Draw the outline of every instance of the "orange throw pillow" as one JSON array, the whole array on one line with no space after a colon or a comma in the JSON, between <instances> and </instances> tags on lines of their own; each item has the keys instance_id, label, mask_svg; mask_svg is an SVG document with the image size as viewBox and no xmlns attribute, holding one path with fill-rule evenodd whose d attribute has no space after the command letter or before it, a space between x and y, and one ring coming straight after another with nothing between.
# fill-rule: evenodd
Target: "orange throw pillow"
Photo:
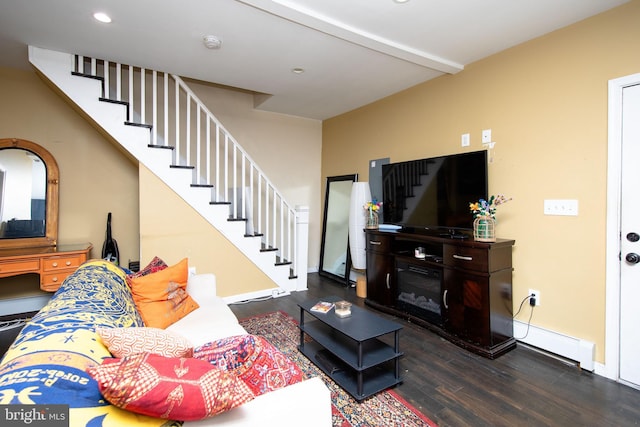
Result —
<instances>
[{"instance_id":1,"label":"orange throw pillow","mask_svg":"<svg viewBox=\"0 0 640 427\"><path fill-rule=\"evenodd\" d=\"M159 328L163 329L174 323L199 307L186 290L188 278L188 259L186 258L177 264L148 275L131 279L130 283L132 295L137 308L146 326Z\"/></svg>"}]
</instances>

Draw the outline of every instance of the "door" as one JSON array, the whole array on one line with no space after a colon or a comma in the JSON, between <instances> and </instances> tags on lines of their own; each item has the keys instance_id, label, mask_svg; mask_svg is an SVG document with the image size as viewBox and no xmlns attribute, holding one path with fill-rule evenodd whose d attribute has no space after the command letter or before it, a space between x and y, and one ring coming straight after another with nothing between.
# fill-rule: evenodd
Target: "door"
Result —
<instances>
[{"instance_id":1,"label":"door","mask_svg":"<svg viewBox=\"0 0 640 427\"><path fill-rule=\"evenodd\" d=\"M619 374L620 380L640 387L640 333L638 327L640 323L640 313L637 303L640 298L640 200L638 196L640 192L640 118L640 84L623 88L622 99L622 172L620 222L621 226L620 307L620 325Z\"/></svg>"}]
</instances>

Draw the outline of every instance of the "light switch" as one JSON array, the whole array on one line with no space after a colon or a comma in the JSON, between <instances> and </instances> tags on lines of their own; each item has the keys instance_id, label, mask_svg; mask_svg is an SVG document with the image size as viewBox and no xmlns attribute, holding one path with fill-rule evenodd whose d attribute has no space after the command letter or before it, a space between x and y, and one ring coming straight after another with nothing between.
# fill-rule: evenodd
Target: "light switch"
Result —
<instances>
[{"instance_id":1,"label":"light switch","mask_svg":"<svg viewBox=\"0 0 640 427\"><path fill-rule=\"evenodd\" d=\"M487 144L491 142L492 140L492 134L491 129L486 129L482 131L482 142L483 144Z\"/></svg>"},{"instance_id":2,"label":"light switch","mask_svg":"<svg viewBox=\"0 0 640 427\"><path fill-rule=\"evenodd\" d=\"M578 216L578 200L572 199L569 200L565 199L559 200L544 200L544 214L547 215L570 216Z\"/></svg>"},{"instance_id":3,"label":"light switch","mask_svg":"<svg viewBox=\"0 0 640 427\"><path fill-rule=\"evenodd\" d=\"M461 135L461 145L462 147L466 147L470 146L470 134L468 133Z\"/></svg>"}]
</instances>

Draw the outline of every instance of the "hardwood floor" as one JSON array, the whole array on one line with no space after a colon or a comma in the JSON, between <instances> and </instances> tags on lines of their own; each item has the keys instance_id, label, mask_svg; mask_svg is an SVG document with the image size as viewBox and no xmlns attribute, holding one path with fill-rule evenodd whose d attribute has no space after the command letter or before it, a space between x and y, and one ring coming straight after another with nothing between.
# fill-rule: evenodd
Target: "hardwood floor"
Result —
<instances>
[{"instance_id":1,"label":"hardwood floor","mask_svg":"<svg viewBox=\"0 0 640 427\"><path fill-rule=\"evenodd\" d=\"M582 370L575 366L519 344L516 349L494 360L477 356L452 344L433 333L418 326L398 319L403 325L400 344L404 355L401 361L402 383L393 390L440 426L627 426L640 425L640 391ZM363 299L356 296L355 289L311 273L308 280L308 291L294 293L290 296L256 302L233 304L231 308L239 319L280 309L298 320L299 316L298 302L308 299L318 299L328 295L335 295L366 308ZM378 313L382 316L393 319L390 315Z\"/></svg>"}]
</instances>

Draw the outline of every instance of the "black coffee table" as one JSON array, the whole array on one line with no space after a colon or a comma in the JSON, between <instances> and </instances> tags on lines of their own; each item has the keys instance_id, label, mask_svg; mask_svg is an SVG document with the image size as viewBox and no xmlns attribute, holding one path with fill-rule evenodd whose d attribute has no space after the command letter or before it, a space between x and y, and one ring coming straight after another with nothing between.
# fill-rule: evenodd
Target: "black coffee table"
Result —
<instances>
[{"instance_id":1,"label":"black coffee table","mask_svg":"<svg viewBox=\"0 0 640 427\"><path fill-rule=\"evenodd\" d=\"M399 333L402 328L400 324L390 321L357 306L351 306L351 317L339 318L333 309L327 313L317 313L310 310L319 300L310 300L300 304L300 343L298 347L301 352L346 391L359 401L402 382L400 378L399 359L403 354L399 349ZM394 333L394 345L389 345L378 339L379 337ZM334 296L323 298L322 301L337 302L340 298ZM312 339L305 342L305 333Z\"/></svg>"}]
</instances>

